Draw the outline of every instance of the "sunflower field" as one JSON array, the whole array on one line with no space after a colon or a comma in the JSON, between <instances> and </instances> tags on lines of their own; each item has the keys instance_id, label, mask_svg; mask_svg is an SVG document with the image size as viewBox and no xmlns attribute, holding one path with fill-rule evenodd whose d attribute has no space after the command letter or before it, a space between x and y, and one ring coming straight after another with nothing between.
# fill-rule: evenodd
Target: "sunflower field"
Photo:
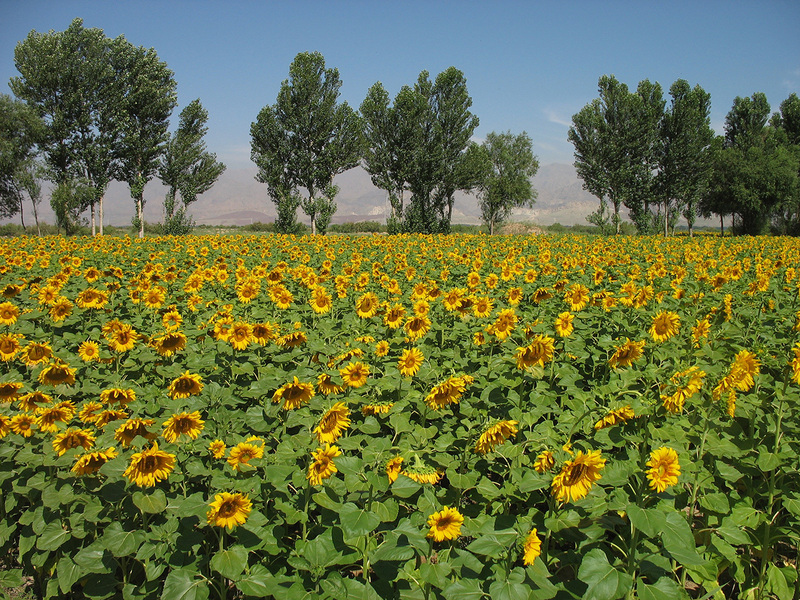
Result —
<instances>
[{"instance_id":1,"label":"sunflower field","mask_svg":"<svg viewBox=\"0 0 800 600\"><path fill-rule=\"evenodd\" d=\"M800 335L800 243L786 238L600 238L569 236L377 236L371 237L209 236L177 238L17 238L0 241L0 588L26 587L37 598L186 600L264 598L452 599L791 598L798 596Z\"/></svg>"}]
</instances>

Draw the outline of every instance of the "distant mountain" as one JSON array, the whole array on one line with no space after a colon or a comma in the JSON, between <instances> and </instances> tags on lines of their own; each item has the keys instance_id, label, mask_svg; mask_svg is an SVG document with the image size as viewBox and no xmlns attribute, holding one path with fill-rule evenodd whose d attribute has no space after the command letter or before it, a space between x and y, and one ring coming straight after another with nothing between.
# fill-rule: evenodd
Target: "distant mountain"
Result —
<instances>
[{"instance_id":1,"label":"distant mountain","mask_svg":"<svg viewBox=\"0 0 800 600\"><path fill-rule=\"evenodd\" d=\"M264 222L273 221L276 215L275 207L268 197L265 185L255 181L256 168L227 169L213 188L201 196L190 208L190 212L198 224L224 225L243 225L258 221ZM534 221L544 226L557 222L566 225L586 223L585 216L597 209L598 200L583 189L572 165L554 163L541 166L533 182L538 194L534 209L516 209L511 219ZM333 218L334 223L370 220L384 221L389 211L386 193L373 185L367 172L358 167L336 177L335 183L341 188L336 200L338 208ZM128 225L134 213L134 204L126 185L114 181L107 191L104 204L104 222L113 225ZM453 213L453 223L475 224L481 222L477 197L460 193L456 195ZM162 206L166 188L157 181L149 184L145 190L145 219L150 222L162 221ZM48 202L50 192L46 192L41 211L42 220L50 223L54 221ZM26 223L33 223L30 207L26 205ZM308 220L301 210L297 216L301 221ZM20 222L17 216L12 222Z\"/></svg>"}]
</instances>

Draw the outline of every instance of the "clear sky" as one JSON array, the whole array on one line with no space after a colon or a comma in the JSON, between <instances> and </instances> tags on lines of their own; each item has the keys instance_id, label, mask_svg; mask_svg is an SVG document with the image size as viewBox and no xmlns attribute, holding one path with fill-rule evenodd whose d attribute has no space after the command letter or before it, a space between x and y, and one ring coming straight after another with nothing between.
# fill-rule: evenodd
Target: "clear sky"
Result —
<instances>
[{"instance_id":1,"label":"clear sky","mask_svg":"<svg viewBox=\"0 0 800 600\"><path fill-rule=\"evenodd\" d=\"M764 91L774 111L793 92L800 93L800 3L796 0L543 1L345 0L305 1L184 0L88 1L54 0L0 0L0 92L11 93L6 83L16 72L13 47L31 31L65 30L73 18L82 17L85 27L100 27L109 38L123 34L133 44L154 48L176 75L179 105L172 120L188 102L198 97L210 113L208 147L231 168L250 166L250 126L263 106L274 103L280 86L296 53L317 50L341 73L341 97L357 109L370 86L380 80L393 98L403 84L413 84L422 69L434 76L451 65L464 71L475 114L481 119L475 137L479 139L491 131L528 131L541 164L574 160L566 134L573 114L597 96L597 79L611 73L634 89L642 78L660 82L665 92L678 77L700 85L712 95L712 126L719 132L734 98Z\"/></svg>"}]
</instances>

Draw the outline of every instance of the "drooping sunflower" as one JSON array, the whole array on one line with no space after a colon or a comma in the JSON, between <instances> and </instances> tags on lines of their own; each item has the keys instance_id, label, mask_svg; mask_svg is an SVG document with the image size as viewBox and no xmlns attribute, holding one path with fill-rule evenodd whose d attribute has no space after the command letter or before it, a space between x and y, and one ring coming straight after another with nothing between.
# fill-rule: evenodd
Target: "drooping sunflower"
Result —
<instances>
[{"instance_id":1,"label":"drooping sunflower","mask_svg":"<svg viewBox=\"0 0 800 600\"><path fill-rule=\"evenodd\" d=\"M398 368L401 374L406 377L411 377L417 374L425 358L421 350L413 346L412 348L404 349L398 362Z\"/></svg>"},{"instance_id":2,"label":"drooping sunflower","mask_svg":"<svg viewBox=\"0 0 800 600\"><path fill-rule=\"evenodd\" d=\"M295 375L293 382L287 383L280 387L273 395L272 401L275 403L283 402L283 410L292 410L297 408L303 404L309 402L314 395L314 388L312 384L308 383L301 383Z\"/></svg>"},{"instance_id":3,"label":"drooping sunflower","mask_svg":"<svg viewBox=\"0 0 800 600\"><path fill-rule=\"evenodd\" d=\"M555 329L558 336L563 338L571 335L574 330L573 322L574 320L574 315L569 312L561 312L555 320Z\"/></svg>"},{"instance_id":4,"label":"drooping sunflower","mask_svg":"<svg viewBox=\"0 0 800 600\"><path fill-rule=\"evenodd\" d=\"M154 347L160 356L169 357L184 349L187 343L187 337L181 331L171 331L157 338L154 343Z\"/></svg>"},{"instance_id":5,"label":"drooping sunflower","mask_svg":"<svg viewBox=\"0 0 800 600\"><path fill-rule=\"evenodd\" d=\"M24 385L20 382L5 382L0 384L0 403L10 403L19 398L19 391Z\"/></svg>"},{"instance_id":6,"label":"drooping sunflower","mask_svg":"<svg viewBox=\"0 0 800 600\"><path fill-rule=\"evenodd\" d=\"M538 535L536 528L533 528L527 537L524 545L523 562L526 566L530 566L535 562L536 558L540 556L541 552L541 541Z\"/></svg>"},{"instance_id":7,"label":"drooping sunflower","mask_svg":"<svg viewBox=\"0 0 800 600\"><path fill-rule=\"evenodd\" d=\"M434 513L428 517L427 522L430 529L426 537L432 538L436 542L442 542L456 539L460 536L464 518L457 509L446 506L440 511Z\"/></svg>"},{"instance_id":8,"label":"drooping sunflower","mask_svg":"<svg viewBox=\"0 0 800 600\"><path fill-rule=\"evenodd\" d=\"M66 319L72 312L73 305L66 297L59 297L51 307L49 314L54 323L58 323Z\"/></svg>"},{"instance_id":9,"label":"drooping sunflower","mask_svg":"<svg viewBox=\"0 0 800 600\"><path fill-rule=\"evenodd\" d=\"M624 343L616 347L614 353L608 361L612 368L623 367L629 367L643 355L643 349L646 341L636 342L626 338Z\"/></svg>"},{"instance_id":10,"label":"drooping sunflower","mask_svg":"<svg viewBox=\"0 0 800 600\"><path fill-rule=\"evenodd\" d=\"M380 304L380 302L377 297L373 292L366 292L356 300L356 313L360 318L365 319L371 318L376 314Z\"/></svg>"},{"instance_id":11,"label":"drooping sunflower","mask_svg":"<svg viewBox=\"0 0 800 600\"><path fill-rule=\"evenodd\" d=\"M615 409L609 412L594 425L594 429L598 430L616 425L622 423L634 418L635 417L634 410L628 405L617 409Z\"/></svg>"},{"instance_id":12,"label":"drooping sunflower","mask_svg":"<svg viewBox=\"0 0 800 600\"><path fill-rule=\"evenodd\" d=\"M276 339L276 344L281 347L286 348L294 348L300 346L306 342L307 338L304 332L300 331L296 331L282 336Z\"/></svg>"},{"instance_id":13,"label":"drooping sunflower","mask_svg":"<svg viewBox=\"0 0 800 600\"><path fill-rule=\"evenodd\" d=\"M67 385L73 385L75 382L75 374L76 370L70 367L65 363L57 359L54 363L46 367L39 373L38 380L43 385L47 385L54 386L62 384Z\"/></svg>"},{"instance_id":14,"label":"drooping sunflower","mask_svg":"<svg viewBox=\"0 0 800 600\"><path fill-rule=\"evenodd\" d=\"M410 341L415 341L423 337L431 329L431 321L427 316L421 315L415 315L407 319L404 325L404 330Z\"/></svg>"},{"instance_id":15,"label":"drooping sunflower","mask_svg":"<svg viewBox=\"0 0 800 600\"><path fill-rule=\"evenodd\" d=\"M1 413L0 414L0 439L4 438L11 430L11 418Z\"/></svg>"},{"instance_id":16,"label":"drooping sunflower","mask_svg":"<svg viewBox=\"0 0 800 600\"><path fill-rule=\"evenodd\" d=\"M426 464L416 456L415 464L408 467L400 473L421 484L426 484L435 485L441 480L443 473L439 471L434 467Z\"/></svg>"},{"instance_id":17,"label":"drooping sunflower","mask_svg":"<svg viewBox=\"0 0 800 600\"><path fill-rule=\"evenodd\" d=\"M340 374L344 382L348 387L357 388L361 387L366 384L370 371L368 366L361 362L351 362L341 369L340 370Z\"/></svg>"},{"instance_id":18,"label":"drooping sunflower","mask_svg":"<svg viewBox=\"0 0 800 600\"><path fill-rule=\"evenodd\" d=\"M473 382L473 378L468 375L451 377L443 382L433 387L425 399L426 404L430 407L437 410L445 407L450 404L458 403L466 390L466 386Z\"/></svg>"},{"instance_id":19,"label":"drooping sunflower","mask_svg":"<svg viewBox=\"0 0 800 600\"><path fill-rule=\"evenodd\" d=\"M123 419L127 419L129 415L127 411L123 409L105 409L96 414L94 418L94 424L99 428L105 427L109 423Z\"/></svg>"},{"instance_id":20,"label":"drooping sunflower","mask_svg":"<svg viewBox=\"0 0 800 600\"><path fill-rule=\"evenodd\" d=\"M536 458L533 467L536 472L543 473L552 469L555 464L555 459L552 451L546 450L540 453Z\"/></svg>"},{"instance_id":21,"label":"drooping sunflower","mask_svg":"<svg viewBox=\"0 0 800 600\"><path fill-rule=\"evenodd\" d=\"M23 337L19 334L0 334L0 359L4 362L10 362L21 349L20 341Z\"/></svg>"},{"instance_id":22,"label":"drooping sunflower","mask_svg":"<svg viewBox=\"0 0 800 600\"><path fill-rule=\"evenodd\" d=\"M395 456L388 460L385 466L385 472L391 484L396 481L402 470L403 456Z\"/></svg>"},{"instance_id":23,"label":"drooping sunflower","mask_svg":"<svg viewBox=\"0 0 800 600\"><path fill-rule=\"evenodd\" d=\"M176 399L186 398L190 396L200 394L204 386L202 382L202 377L197 374L193 374L187 371L183 374L173 380L169 386L168 391L171 398Z\"/></svg>"},{"instance_id":24,"label":"drooping sunflower","mask_svg":"<svg viewBox=\"0 0 800 600\"><path fill-rule=\"evenodd\" d=\"M59 428L57 423L68 423L73 417L75 413L75 407L71 401L63 401L49 407L41 407L36 409L36 422L39 429L45 432L52 433L57 432Z\"/></svg>"},{"instance_id":25,"label":"drooping sunflower","mask_svg":"<svg viewBox=\"0 0 800 600\"><path fill-rule=\"evenodd\" d=\"M706 373L695 366L693 366L688 369L674 374L671 379L672 383L679 387L670 395L661 395L661 399L665 409L672 413L678 414L682 411L686 401L701 390Z\"/></svg>"},{"instance_id":26,"label":"drooping sunflower","mask_svg":"<svg viewBox=\"0 0 800 600\"><path fill-rule=\"evenodd\" d=\"M87 475L95 473L107 462L117 456L116 448L110 447L106 450L102 451L96 451L81 455L76 461L71 470L75 475Z\"/></svg>"},{"instance_id":27,"label":"drooping sunflower","mask_svg":"<svg viewBox=\"0 0 800 600\"><path fill-rule=\"evenodd\" d=\"M22 349L22 358L27 366L31 367L48 362L52 356L52 350L49 343L45 342L30 342Z\"/></svg>"},{"instance_id":28,"label":"drooping sunflower","mask_svg":"<svg viewBox=\"0 0 800 600\"><path fill-rule=\"evenodd\" d=\"M78 354L82 361L86 362L97 361L100 359L100 348L98 343L93 341L85 341L78 347Z\"/></svg>"},{"instance_id":29,"label":"drooping sunflower","mask_svg":"<svg viewBox=\"0 0 800 600\"><path fill-rule=\"evenodd\" d=\"M556 500L566 502L579 500L585 497L595 482L601 478L600 472L605 465L606 460L601 455L599 449L585 454L579 450L573 460L565 462L560 471L554 478L551 484L551 491Z\"/></svg>"},{"instance_id":30,"label":"drooping sunflower","mask_svg":"<svg viewBox=\"0 0 800 600\"><path fill-rule=\"evenodd\" d=\"M152 433L147 429L155 423L155 419L131 418L126 421L115 430L114 439L123 445L123 447L128 447L138 435L150 441L157 437L156 433Z\"/></svg>"},{"instance_id":31,"label":"drooping sunflower","mask_svg":"<svg viewBox=\"0 0 800 600\"><path fill-rule=\"evenodd\" d=\"M227 461L230 466L237 472L242 464L248 464L251 460L263 458L264 453L263 444L258 444L247 442L241 442L231 448Z\"/></svg>"},{"instance_id":32,"label":"drooping sunflower","mask_svg":"<svg viewBox=\"0 0 800 600\"><path fill-rule=\"evenodd\" d=\"M669 447L662 447L651 452L650 459L645 465L650 467L647 471L647 476L650 488L654 490L658 493L665 491L667 487L677 484L681 472L677 452Z\"/></svg>"},{"instance_id":33,"label":"drooping sunflower","mask_svg":"<svg viewBox=\"0 0 800 600\"><path fill-rule=\"evenodd\" d=\"M136 400L136 394L133 389L112 388L101 391L100 396L100 401L104 404L118 404L123 408L132 402Z\"/></svg>"},{"instance_id":34,"label":"drooping sunflower","mask_svg":"<svg viewBox=\"0 0 800 600\"><path fill-rule=\"evenodd\" d=\"M711 329L710 322L708 318L696 320L696 325L692 329L692 337L695 345L699 345L700 340L704 338L708 338Z\"/></svg>"},{"instance_id":35,"label":"drooping sunflower","mask_svg":"<svg viewBox=\"0 0 800 600\"><path fill-rule=\"evenodd\" d=\"M370 415L375 416L382 414L387 414L394 404L393 402L385 402L373 402L369 404L362 406L361 411L364 416Z\"/></svg>"},{"instance_id":36,"label":"drooping sunflower","mask_svg":"<svg viewBox=\"0 0 800 600\"><path fill-rule=\"evenodd\" d=\"M218 459L224 458L225 454L227 448L225 443L222 440L216 439L209 443L209 450L212 454L213 458Z\"/></svg>"},{"instance_id":37,"label":"drooping sunflower","mask_svg":"<svg viewBox=\"0 0 800 600\"><path fill-rule=\"evenodd\" d=\"M345 388L334 383L330 375L326 373L322 373L318 375L317 382L317 388L319 392L325 395L328 395L336 393L341 393Z\"/></svg>"},{"instance_id":38,"label":"drooping sunflower","mask_svg":"<svg viewBox=\"0 0 800 600\"><path fill-rule=\"evenodd\" d=\"M174 468L175 464L175 455L158 449L158 442L153 442L153 446L133 455L130 463L124 474L131 482L141 487L152 487L158 482L167 478Z\"/></svg>"},{"instance_id":39,"label":"drooping sunflower","mask_svg":"<svg viewBox=\"0 0 800 600\"><path fill-rule=\"evenodd\" d=\"M516 435L518 431L518 421L512 420L502 420L487 427L480 435L474 449L478 454L485 454L494 450L495 447L502 444L511 437Z\"/></svg>"},{"instance_id":40,"label":"drooping sunflower","mask_svg":"<svg viewBox=\"0 0 800 600\"><path fill-rule=\"evenodd\" d=\"M135 345L139 335L129 324L123 324L120 328L113 333L108 339L109 346L113 351L121 353L130 351Z\"/></svg>"},{"instance_id":41,"label":"drooping sunflower","mask_svg":"<svg viewBox=\"0 0 800 600\"><path fill-rule=\"evenodd\" d=\"M21 396L17 399L17 404L22 411L32 412L37 410L41 406L52 403L52 397L49 395L44 393L37 389L36 391L25 394Z\"/></svg>"},{"instance_id":42,"label":"drooping sunflower","mask_svg":"<svg viewBox=\"0 0 800 600\"><path fill-rule=\"evenodd\" d=\"M549 362L553 359L554 351L554 339L548 336L537 334L527 347L518 347L515 356L517 367L519 369L525 369L534 366L544 366L545 362Z\"/></svg>"},{"instance_id":43,"label":"drooping sunflower","mask_svg":"<svg viewBox=\"0 0 800 600\"><path fill-rule=\"evenodd\" d=\"M794 358L790 361L790 365L792 370L792 374L791 379L796 383L800 384L800 344L792 349L793 350Z\"/></svg>"},{"instance_id":44,"label":"drooping sunflower","mask_svg":"<svg viewBox=\"0 0 800 600\"><path fill-rule=\"evenodd\" d=\"M252 337L254 342L262 346L266 346L277 337L278 326L272 323L255 323L252 328Z\"/></svg>"},{"instance_id":45,"label":"drooping sunflower","mask_svg":"<svg viewBox=\"0 0 800 600\"><path fill-rule=\"evenodd\" d=\"M395 303L388 309L384 315L384 324L391 329L397 329L403 325L403 321L406 313L406 309L401 304Z\"/></svg>"},{"instance_id":46,"label":"drooping sunflower","mask_svg":"<svg viewBox=\"0 0 800 600\"><path fill-rule=\"evenodd\" d=\"M65 454L69 449L81 447L85 450L89 450L93 447L96 437L90 430L77 428L68 428L67 430L56 435L52 443L54 450L58 456Z\"/></svg>"},{"instance_id":47,"label":"drooping sunflower","mask_svg":"<svg viewBox=\"0 0 800 600\"><path fill-rule=\"evenodd\" d=\"M350 427L351 421L349 415L350 412L345 403L339 402L329 409L323 416L314 431L317 436L319 442L328 444L335 443L346 429Z\"/></svg>"},{"instance_id":48,"label":"drooping sunflower","mask_svg":"<svg viewBox=\"0 0 800 600\"><path fill-rule=\"evenodd\" d=\"M239 493L230 493L224 492L215 496L215 500L211 503L207 513L207 522L213 526L224 527L230 530L237 526L245 523L251 511L252 504L247 495Z\"/></svg>"},{"instance_id":49,"label":"drooping sunflower","mask_svg":"<svg viewBox=\"0 0 800 600\"><path fill-rule=\"evenodd\" d=\"M333 473L338 472L338 470L333 459L342 453L336 445L332 446L326 445L325 449L319 448L312 452L313 462L309 465L306 477L312 486L320 485L324 479L330 478Z\"/></svg>"},{"instance_id":50,"label":"drooping sunflower","mask_svg":"<svg viewBox=\"0 0 800 600\"><path fill-rule=\"evenodd\" d=\"M202 431L204 427L204 422L200 417L200 411L184 412L177 414L173 414L163 425L163 436L169 443L175 443L183 434L192 440L196 439Z\"/></svg>"},{"instance_id":51,"label":"drooping sunflower","mask_svg":"<svg viewBox=\"0 0 800 600\"><path fill-rule=\"evenodd\" d=\"M730 374L733 380L733 384L736 389L740 391L748 391L755 385L754 377L760 373L760 368L761 364L756 355L747 350L741 350L736 356L731 366Z\"/></svg>"}]
</instances>

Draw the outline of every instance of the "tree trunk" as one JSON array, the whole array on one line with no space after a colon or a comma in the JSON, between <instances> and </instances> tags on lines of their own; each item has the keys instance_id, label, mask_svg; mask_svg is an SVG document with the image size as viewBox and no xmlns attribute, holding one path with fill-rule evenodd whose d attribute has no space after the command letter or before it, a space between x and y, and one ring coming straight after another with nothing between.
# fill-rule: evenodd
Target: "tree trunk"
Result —
<instances>
[{"instance_id":1,"label":"tree trunk","mask_svg":"<svg viewBox=\"0 0 800 600\"><path fill-rule=\"evenodd\" d=\"M665 198L664 207L665 213L664 215L665 223L664 231L665 239L669 234L668 230L669 226L669 200Z\"/></svg>"},{"instance_id":2,"label":"tree trunk","mask_svg":"<svg viewBox=\"0 0 800 600\"><path fill-rule=\"evenodd\" d=\"M91 221L92 236L96 236L96 225L95 208L95 204L93 201L90 205Z\"/></svg>"},{"instance_id":3,"label":"tree trunk","mask_svg":"<svg viewBox=\"0 0 800 600\"><path fill-rule=\"evenodd\" d=\"M100 236L103 236L104 232L103 220L104 216L103 208L104 196L101 196L99 203L99 232Z\"/></svg>"},{"instance_id":4,"label":"tree trunk","mask_svg":"<svg viewBox=\"0 0 800 600\"><path fill-rule=\"evenodd\" d=\"M36 225L37 230L37 234L40 238L41 236L41 231L40 224L38 219L38 215L37 202L33 199L35 198L31 197L34 217Z\"/></svg>"},{"instance_id":5,"label":"tree trunk","mask_svg":"<svg viewBox=\"0 0 800 600\"><path fill-rule=\"evenodd\" d=\"M137 213L138 218L139 222L139 228L138 237L143 239L144 235L144 226L143 211L142 198L141 196L136 199Z\"/></svg>"},{"instance_id":6,"label":"tree trunk","mask_svg":"<svg viewBox=\"0 0 800 600\"><path fill-rule=\"evenodd\" d=\"M720 235L723 236L724 236L724 222L723 217L724 216L720 215Z\"/></svg>"},{"instance_id":7,"label":"tree trunk","mask_svg":"<svg viewBox=\"0 0 800 600\"><path fill-rule=\"evenodd\" d=\"M24 222L23 201L22 194L19 194L19 208L21 224L23 231L26 231L26 227Z\"/></svg>"},{"instance_id":8,"label":"tree trunk","mask_svg":"<svg viewBox=\"0 0 800 600\"><path fill-rule=\"evenodd\" d=\"M493 217L490 220L490 235L494 235L494 223L495 221Z\"/></svg>"}]
</instances>

